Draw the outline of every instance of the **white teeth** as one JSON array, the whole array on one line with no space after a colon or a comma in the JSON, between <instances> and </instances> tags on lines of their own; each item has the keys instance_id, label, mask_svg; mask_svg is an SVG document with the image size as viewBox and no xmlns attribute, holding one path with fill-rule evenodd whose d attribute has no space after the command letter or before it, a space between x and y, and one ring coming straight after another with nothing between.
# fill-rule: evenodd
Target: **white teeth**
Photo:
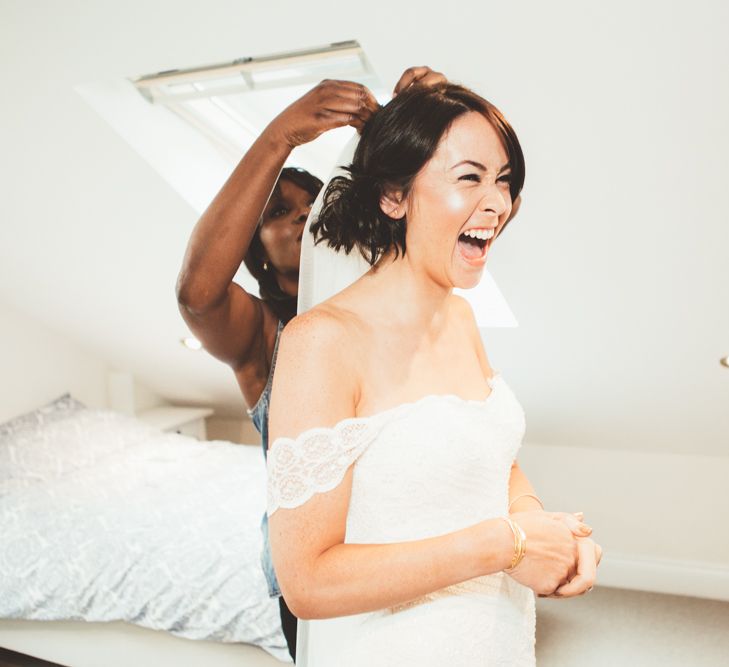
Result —
<instances>
[{"instance_id":1,"label":"white teeth","mask_svg":"<svg viewBox=\"0 0 729 667\"><path fill-rule=\"evenodd\" d=\"M477 238L483 240L487 240L493 237L495 230L477 229L479 230L471 229L463 234L472 238Z\"/></svg>"}]
</instances>

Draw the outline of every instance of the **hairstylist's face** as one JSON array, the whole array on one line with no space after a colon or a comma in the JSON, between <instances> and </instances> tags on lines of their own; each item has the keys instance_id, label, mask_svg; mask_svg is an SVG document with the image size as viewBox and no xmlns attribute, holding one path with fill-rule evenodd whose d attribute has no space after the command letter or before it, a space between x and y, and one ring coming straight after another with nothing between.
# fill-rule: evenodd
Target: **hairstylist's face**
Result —
<instances>
[{"instance_id":1,"label":"hairstylist's face","mask_svg":"<svg viewBox=\"0 0 729 667\"><path fill-rule=\"evenodd\" d=\"M508 220L512 207L510 192L510 172L507 154L496 131L480 113L471 112L458 117L444 136L432 158L417 175L406 203L407 211L406 248L411 260L417 262L436 281L448 287L470 288L479 283L491 244Z\"/></svg>"},{"instance_id":2,"label":"hairstylist's face","mask_svg":"<svg viewBox=\"0 0 729 667\"><path fill-rule=\"evenodd\" d=\"M280 273L290 274L294 272L298 273L301 248L301 240L305 223L315 199L307 191L287 180L281 179L275 189L264 211L260 234L260 238L265 250L269 263L273 269Z\"/></svg>"}]
</instances>

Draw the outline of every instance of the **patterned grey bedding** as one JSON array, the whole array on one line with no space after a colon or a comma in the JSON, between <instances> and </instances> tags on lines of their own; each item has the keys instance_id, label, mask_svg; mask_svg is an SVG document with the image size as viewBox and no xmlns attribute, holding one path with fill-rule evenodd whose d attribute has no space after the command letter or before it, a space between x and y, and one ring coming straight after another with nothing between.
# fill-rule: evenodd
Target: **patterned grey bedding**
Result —
<instances>
[{"instance_id":1,"label":"patterned grey bedding","mask_svg":"<svg viewBox=\"0 0 729 667\"><path fill-rule=\"evenodd\" d=\"M260 563L261 536L258 524L265 507L265 466L259 449L222 442L202 442L179 435L162 433L132 418L107 411L89 410L67 395L40 410L0 425L0 617L46 620L126 621L188 638L257 644L282 661L289 661L279 619L277 601L269 599Z\"/></svg>"}]
</instances>

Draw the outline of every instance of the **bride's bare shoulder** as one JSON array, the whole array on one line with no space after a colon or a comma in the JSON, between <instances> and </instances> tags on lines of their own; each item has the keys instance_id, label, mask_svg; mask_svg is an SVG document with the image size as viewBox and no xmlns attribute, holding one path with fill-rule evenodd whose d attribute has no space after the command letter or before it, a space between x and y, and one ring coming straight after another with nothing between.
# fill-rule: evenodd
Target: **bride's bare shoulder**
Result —
<instances>
[{"instance_id":1,"label":"bride's bare shoulder","mask_svg":"<svg viewBox=\"0 0 729 667\"><path fill-rule=\"evenodd\" d=\"M284 328L281 334L273 382L269 421L270 439L282 435L293 437L311 427L330 426L347 417L354 416L359 393L359 377L356 356L352 354L348 339L348 324L339 312L324 305L320 305L292 319Z\"/></svg>"},{"instance_id":2,"label":"bride's bare shoulder","mask_svg":"<svg viewBox=\"0 0 729 667\"><path fill-rule=\"evenodd\" d=\"M282 341L302 338L307 339L314 337L325 343L334 343L347 338L353 324L353 314L350 310L335 302L328 300L293 318L284 328L282 334Z\"/></svg>"}]
</instances>

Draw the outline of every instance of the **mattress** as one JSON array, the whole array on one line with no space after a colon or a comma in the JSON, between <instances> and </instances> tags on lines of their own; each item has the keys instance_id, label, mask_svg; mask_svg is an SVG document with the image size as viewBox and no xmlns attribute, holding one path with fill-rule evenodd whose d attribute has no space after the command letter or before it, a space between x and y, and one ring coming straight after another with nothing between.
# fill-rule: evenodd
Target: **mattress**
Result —
<instances>
[{"instance_id":1,"label":"mattress","mask_svg":"<svg viewBox=\"0 0 729 667\"><path fill-rule=\"evenodd\" d=\"M163 433L137 420L108 411L86 409L68 396L0 427L0 618L48 621L125 622L195 640L255 644L282 661L289 660L280 623L277 600L269 598L260 562L261 545L260 520L265 507L265 466L259 448L219 441L203 442L180 435Z\"/></svg>"}]
</instances>

